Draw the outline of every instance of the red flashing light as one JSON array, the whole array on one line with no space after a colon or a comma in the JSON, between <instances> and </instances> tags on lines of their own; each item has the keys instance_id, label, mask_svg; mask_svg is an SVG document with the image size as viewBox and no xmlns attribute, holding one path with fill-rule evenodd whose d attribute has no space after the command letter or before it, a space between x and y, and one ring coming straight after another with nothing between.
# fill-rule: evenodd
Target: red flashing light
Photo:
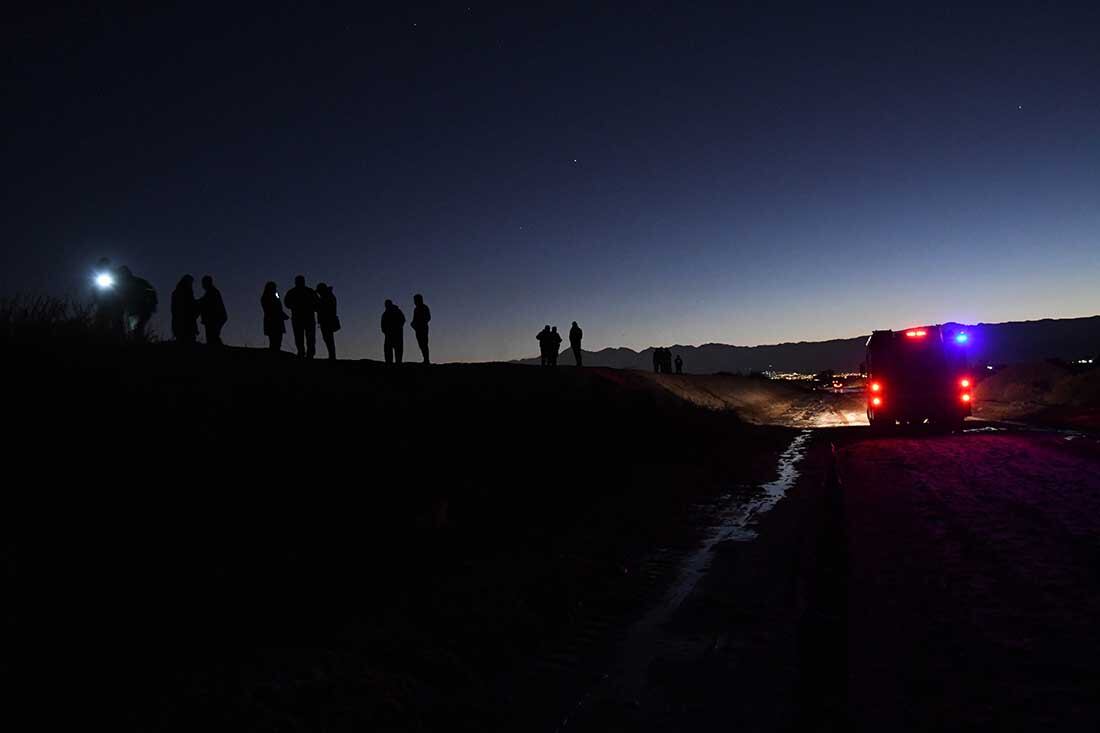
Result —
<instances>
[{"instance_id":1,"label":"red flashing light","mask_svg":"<svg viewBox=\"0 0 1100 733\"><path fill-rule=\"evenodd\" d=\"M871 385L871 391L873 392L877 392L881 391L881 387L880 383L874 381Z\"/></svg>"},{"instance_id":2,"label":"red flashing light","mask_svg":"<svg viewBox=\"0 0 1100 733\"><path fill-rule=\"evenodd\" d=\"M877 397L873 397L871 401L873 406L880 406L882 401L881 398L876 396Z\"/></svg>"},{"instance_id":3,"label":"red flashing light","mask_svg":"<svg viewBox=\"0 0 1100 733\"><path fill-rule=\"evenodd\" d=\"M969 388L971 384L971 382L969 378L962 378L959 383L962 388Z\"/></svg>"},{"instance_id":4,"label":"red flashing light","mask_svg":"<svg viewBox=\"0 0 1100 733\"><path fill-rule=\"evenodd\" d=\"M971 396L969 393L966 393L962 394L961 399L964 402L970 402L971 400Z\"/></svg>"},{"instance_id":5,"label":"red flashing light","mask_svg":"<svg viewBox=\"0 0 1100 733\"><path fill-rule=\"evenodd\" d=\"M923 337L927 334L926 330L922 329L914 329L912 330L906 331L905 335L910 338L917 337Z\"/></svg>"}]
</instances>

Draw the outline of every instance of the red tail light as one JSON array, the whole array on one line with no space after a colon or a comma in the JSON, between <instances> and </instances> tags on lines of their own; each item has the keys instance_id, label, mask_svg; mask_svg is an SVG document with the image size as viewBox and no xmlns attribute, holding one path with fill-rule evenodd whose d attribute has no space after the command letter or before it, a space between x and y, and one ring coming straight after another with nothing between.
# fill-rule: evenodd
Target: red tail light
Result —
<instances>
[{"instance_id":1,"label":"red tail light","mask_svg":"<svg viewBox=\"0 0 1100 733\"><path fill-rule=\"evenodd\" d=\"M969 393L966 393L962 394L961 399L964 403L972 401L971 400L971 396Z\"/></svg>"},{"instance_id":2,"label":"red tail light","mask_svg":"<svg viewBox=\"0 0 1100 733\"><path fill-rule=\"evenodd\" d=\"M969 388L971 384L970 378L962 378L958 384L963 388Z\"/></svg>"},{"instance_id":3,"label":"red tail light","mask_svg":"<svg viewBox=\"0 0 1100 733\"><path fill-rule=\"evenodd\" d=\"M882 402L881 398L876 396L877 397L873 397L871 401L873 406L880 406Z\"/></svg>"},{"instance_id":4,"label":"red tail light","mask_svg":"<svg viewBox=\"0 0 1100 733\"><path fill-rule=\"evenodd\" d=\"M871 385L871 391L874 392L880 392L881 390L881 384L877 382L873 382Z\"/></svg>"},{"instance_id":5,"label":"red tail light","mask_svg":"<svg viewBox=\"0 0 1100 733\"><path fill-rule=\"evenodd\" d=\"M922 337L926 336L926 330L922 329L914 329L912 330L906 331L905 335L910 338L917 337Z\"/></svg>"}]
</instances>

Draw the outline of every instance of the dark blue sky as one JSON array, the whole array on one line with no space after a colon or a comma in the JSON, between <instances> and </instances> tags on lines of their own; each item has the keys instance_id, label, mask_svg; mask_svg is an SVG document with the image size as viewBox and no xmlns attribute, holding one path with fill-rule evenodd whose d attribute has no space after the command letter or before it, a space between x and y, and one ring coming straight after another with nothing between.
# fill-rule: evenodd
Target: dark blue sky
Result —
<instances>
[{"instance_id":1,"label":"dark blue sky","mask_svg":"<svg viewBox=\"0 0 1100 733\"><path fill-rule=\"evenodd\" d=\"M214 275L230 309L227 342L263 343L258 297L266 279L289 288L295 273L334 285L341 304L343 354L381 358L381 301L392 297L411 316L411 295L422 291L433 310L433 356L442 361L511 358L535 353L534 333L545 323L582 322L588 348L716 341L743 344L839 337L916 323L1079 316L1100 313L1100 10L1038 4L1008 10L809 8L771 3L736 8L649 2L592 8L586 3L555 3L536 9L470 3L418 8L318 10L305 4L242 10L224 6L46 11L14 20L5 31L4 238L0 291L58 292L82 288L94 261L105 254L155 282L166 314L169 294L181 274Z\"/></svg>"}]
</instances>

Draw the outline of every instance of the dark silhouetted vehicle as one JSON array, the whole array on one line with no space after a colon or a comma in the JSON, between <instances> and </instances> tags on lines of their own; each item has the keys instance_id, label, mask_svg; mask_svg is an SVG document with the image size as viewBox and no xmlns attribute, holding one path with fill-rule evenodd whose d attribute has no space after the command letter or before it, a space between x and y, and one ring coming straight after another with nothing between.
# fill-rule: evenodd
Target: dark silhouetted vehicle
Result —
<instances>
[{"instance_id":1,"label":"dark silhouetted vehicle","mask_svg":"<svg viewBox=\"0 0 1100 733\"><path fill-rule=\"evenodd\" d=\"M867 415L872 427L880 428L900 424L917 424L928 423L947 429L958 429L971 413L974 379L968 364L968 346L971 336L965 329L951 325L914 327L900 331L878 330L873 332L866 344L866 373Z\"/></svg>"}]
</instances>

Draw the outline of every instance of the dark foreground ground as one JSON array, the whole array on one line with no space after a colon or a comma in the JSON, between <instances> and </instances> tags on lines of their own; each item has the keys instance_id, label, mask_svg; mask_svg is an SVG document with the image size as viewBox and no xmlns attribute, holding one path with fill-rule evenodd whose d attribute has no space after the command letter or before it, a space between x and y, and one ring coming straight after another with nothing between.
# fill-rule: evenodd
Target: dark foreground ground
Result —
<instances>
[{"instance_id":1,"label":"dark foreground ground","mask_svg":"<svg viewBox=\"0 0 1100 733\"><path fill-rule=\"evenodd\" d=\"M927 730L966 727L994 730L1100 730L1100 542L1100 441L1093 435L988 430L947 437L860 440L846 444L840 455L844 525L848 562L847 672L849 716L866 730Z\"/></svg>"},{"instance_id":2,"label":"dark foreground ground","mask_svg":"<svg viewBox=\"0 0 1100 733\"><path fill-rule=\"evenodd\" d=\"M964 434L872 436L861 427L809 429L850 420L847 396L808 395L735 378L660 378L631 372L483 365L390 369L375 363L303 363L245 350L184 355L162 348L30 357L21 361L4 442L10 449L5 520L5 690L45 728L69 719L106 721L123 730L747 730L1096 730L1100 719L1100 625L1100 444L1095 436L979 425ZM771 413L793 416L802 430L745 425L729 406L758 419Z\"/></svg>"},{"instance_id":3,"label":"dark foreground ground","mask_svg":"<svg viewBox=\"0 0 1100 733\"><path fill-rule=\"evenodd\" d=\"M5 689L45 727L59 727L65 718L110 721L111 728L150 730L553 730L562 704L581 686L581 669L613 646L616 633L663 581L660 572L637 573L657 549L690 545L697 535L692 508L730 489L769 480L792 431L742 425L733 414L705 411L643 384L634 373L489 365L389 368L372 362L306 363L257 351L183 352L169 346L25 354L8 362L12 369L4 438L8 473L4 527Z\"/></svg>"}]
</instances>

